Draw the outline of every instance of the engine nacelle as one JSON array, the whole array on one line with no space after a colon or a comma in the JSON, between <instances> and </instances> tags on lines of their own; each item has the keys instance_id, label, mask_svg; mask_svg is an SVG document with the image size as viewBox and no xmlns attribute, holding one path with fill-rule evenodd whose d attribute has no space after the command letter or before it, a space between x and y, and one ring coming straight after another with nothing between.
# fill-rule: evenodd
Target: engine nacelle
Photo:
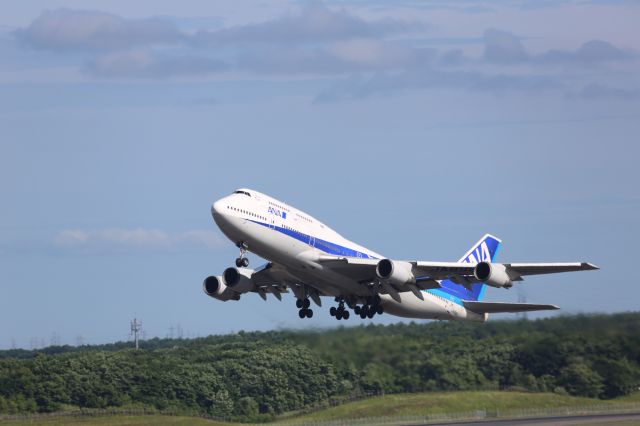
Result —
<instances>
[{"instance_id":1,"label":"engine nacelle","mask_svg":"<svg viewBox=\"0 0 640 426\"><path fill-rule=\"evenodd\" d=\"M376 266L376 275L381 279L395 285L401 286L410 283L415 283L415 277L412 272L412 266L410 262L395 261L388 259L381 259Z\"/></svg>"},{"instance_id":2,"label":"engine nacelle","mask_svg":"<svg viewBox=\"0 0 640 426\"><path fill-rule=\"evenodd\" d=\"M482 282L493 287L502 288L512 288L513 283L507 272L506 267L502 264L494 264L484 261L477 264L474 269L474 276Z\"/></svg>"},{"instance_id":3,"label":"engine nacelle","mask_svg":"<svg viewBox=\"0 0 640 426\"><path fill-rule=\"evenodd\" d=\"M203 291L209 296L217 299L223 301L232 300L239 300L239 295L228 288L223 281L222 277L218 276L209 276L204 280L203 285Z\"/></svg>"},{"instance_id":4,"label":"engine nacelle","mask_svg":"<svg viewBox=\"0 0 640 426\"><path fill-rule=\"evenodd\" d=\"M223 280L227 287L234 292L240 294L245 293L253 289L254 285L251 279L251 275L255 272L251 269L230 267L223 272Z\"/></svg>"}]
</instances>

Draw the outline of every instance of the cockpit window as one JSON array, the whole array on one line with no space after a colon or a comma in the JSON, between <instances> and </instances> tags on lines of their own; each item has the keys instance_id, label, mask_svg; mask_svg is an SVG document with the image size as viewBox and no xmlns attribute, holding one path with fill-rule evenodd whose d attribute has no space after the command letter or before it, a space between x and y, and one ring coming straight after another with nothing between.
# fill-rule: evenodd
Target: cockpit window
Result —
<instances>
[{"instance_id":1,"label":"cockpit window","mask_svg":"<svg viewBox=\"0 0 640 426\"><path fill-rule=\"evenodd\" d=\"M236 194L243 194L247 196L251 197L250 193L246 192L247 191L238 190L233 192Z\"/></svg>"}]
</instances>

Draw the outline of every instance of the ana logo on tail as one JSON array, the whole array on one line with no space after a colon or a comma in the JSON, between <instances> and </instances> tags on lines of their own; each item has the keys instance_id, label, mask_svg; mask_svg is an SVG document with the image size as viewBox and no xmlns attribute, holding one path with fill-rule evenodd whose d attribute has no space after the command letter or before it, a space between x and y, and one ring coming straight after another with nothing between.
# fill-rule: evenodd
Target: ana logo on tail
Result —
<instances>
[{"instance_id":1,"label":"ana logo on tail","mask_svg":"<svg viewBox=\"0 0 640 426\"><path fill-rule=\"evenodd\" d=\"M482 261L491 262L491 255L488 247L486 241L483 241L478 247L464 259L462 263L476 264Z\"/></svg>"}]
</instances>

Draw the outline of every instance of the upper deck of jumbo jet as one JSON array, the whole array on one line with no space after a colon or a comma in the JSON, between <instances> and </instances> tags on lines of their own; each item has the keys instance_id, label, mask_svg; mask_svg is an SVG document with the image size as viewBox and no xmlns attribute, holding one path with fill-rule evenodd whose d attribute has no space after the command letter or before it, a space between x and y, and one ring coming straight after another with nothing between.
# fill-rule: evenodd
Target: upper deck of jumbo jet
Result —
<instances>
[{"instance_id":1,"label":"upper deck of jumbo jet","mask_svg":"<svg viewBox=\"0 0 640 426\"><path fill-rule=\"evenodd\" d=\"M255 190L247 188L238 188L230 195L241 194L260 203L265 203L267 208L270 206L280 210L284 210L288 214L293 214L293 218L297 217L307 224L320 229L323 229L338 235L335 231L314 217L281 201Z\"/></svg>"},{"instance_id":2,"label":"upper deck of jumbo jet","mask_svg":"<svg viewBox=\"0 0 640 426\"><path fill-rule=\"evenodd\" d=\"M248 214L253 214L258 213L258 219L267 220L262 215L271 208L271 212L282 212L286 213L286 218L280 213L275 213L282 219L282 226L286 227L286 221L292 219L292 225L301 231L332 243L348 247L355 250L366 253L370 256L377 257L382 257L381 255L355 243L349 240L336 231L312 216L281 201L255 190L248 188L238 188L228 195L215 202L212 207L212 211L215 219L215 213L222 215L226 214L237 215L238 210L227 213L227 206L231 203L236 207L240 207L240 212L244 211Z\"/></svg>"}]
</instances>

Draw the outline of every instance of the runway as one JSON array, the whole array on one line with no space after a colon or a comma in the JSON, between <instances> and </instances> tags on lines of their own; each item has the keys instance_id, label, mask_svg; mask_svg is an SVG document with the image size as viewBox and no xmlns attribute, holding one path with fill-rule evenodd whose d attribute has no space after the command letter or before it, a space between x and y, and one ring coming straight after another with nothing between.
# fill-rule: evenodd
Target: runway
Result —
<instances>
[{"instance_id":1,"label":"runway","mask_svg":"<svg viewBox=\"0 0 640 426\"><path fill-rule=\"evenodd\" d=\"M640 412L636 413L614 414L589 415L577 416L533 418L504 420L491 420L469 421L454 423L439 423L435 424L431 423L427 426L457 426L472 425L495 426L531 426L536 425L559 426L594 425L616 425L623 426L640 425Z\"/></svg>"}]
</instances>

